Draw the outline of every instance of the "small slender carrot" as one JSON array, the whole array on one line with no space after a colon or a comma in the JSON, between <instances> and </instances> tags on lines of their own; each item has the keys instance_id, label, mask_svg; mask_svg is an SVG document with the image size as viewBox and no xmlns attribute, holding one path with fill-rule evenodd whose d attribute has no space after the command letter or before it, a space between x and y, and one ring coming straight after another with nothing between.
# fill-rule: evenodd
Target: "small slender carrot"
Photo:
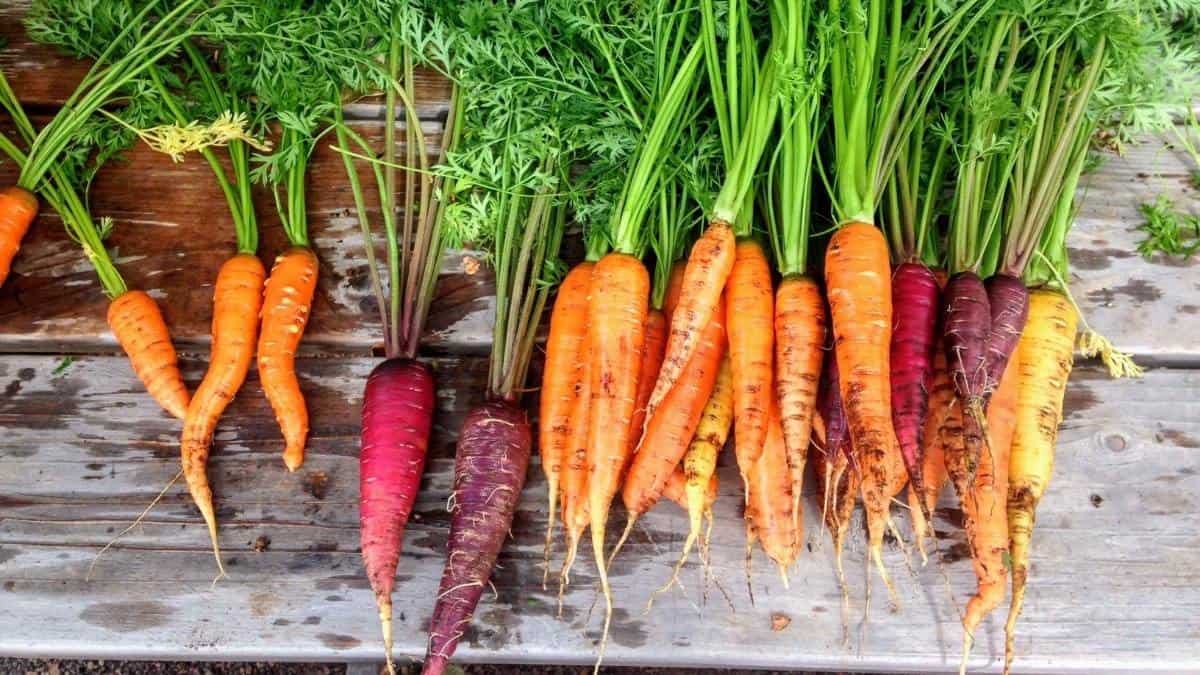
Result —
<instances>
[{"instance_id":1,"label":"small slender carrot","mask_svg":"<svg viewBox=\"0 0 1200 675\"><path fill-rule=\"evenodd\" d=\"M631 447L625 471L629 470L629 463L633 461L643 435L642 433L646 425L647 406L651 395L655 378L661 366L664 356L668 324L664 312L654 309L649 309L645 321L645 341L639 373L638 388L632 422L633 432L630 436Z\"/></svg>"},{"instance_id":2,"label":"small slender carrot","mask_svg":"<svg viewBox=\"0 0 1200 675\"><path fill-rule=\"evenodd\" d=\"M801 490L821 376L827 328L824 301L817 284L809 277L793 276L782 281L776 293L774 322L776 358L776 385L793 494L793 513L799 528Z\"/></svg>"},{"instance_id":3,"label":"small slender carrot","mask_svg":"<svg viewBox=\"0 0 1200 675\"><path fill-rule=\"evenodd\" d=\"M703 329L709 322L718 303L734 264L736 244L732 228L726 223L715 222L709 226L693 247L684 273L677 307L673 310L665 357L648 405L648 418L678 380L698 343Z\"/></svg>"},{"instance_id":4,"label":"small slender carrot","mask_svg":"<svg viewBox=\"0 0 1200 675\"><path fill-rule=\"evenodd\" d=\"M547 481L548 493L547 529L545 538L543 587L545 587L549 572L550 551L556 517L559 507L560 478L573 453L573 436L578 427L586 428L586 419L572 416L572 411L579 409L577 402L584 390L582 379L585 374L588 296L594 262L583 262L572 269L560 285L551 315L540 401L539 448L542 468Z\"/></svg>"},{"instance_id":5,"label":"small slender carrot","mask_svg":"<svg viewBox=\"0 0 1200 675\"><path fill-rule=\"evenodd\" d=\"M679 260L673 264L667 287L664 293L663 306L663 311L669 328L670 323L682 292L686 262Z\"/></svg>"},{"instance_id":6,"label":"small slender carrot","mask_svg":"<svg viewBox=\"0 0 1200 675\"><path fill-rule=\"evenodd\" d=\"M267 398L271 404L285 439L284 462L289 471L296 471L303 462L309 423L308 412L295 370L296 353L308 319L318 278L318 260L309 247L294 247L277 257L266 282L262 310L262 319L257 350L257 363L260 381Z\"/></svg>"},{"instance_id":7,"label":"small slender carrot","mask_svg":"<svg viewBox=\"0 0 1200 675\"><path fill-rule=\"evenodd\" d=\"M185 418L190 398L178 366L177 355L158 304L144 291L127 291L111 301L107 314L108 323L118 342L129 357L135 373L153 398L170 414L180 419Z\"/></svg>"},{"instance_id":8,"label":"small slender carrot","mask_svg":"<svg viewBox=\"0 0 1200 675\"><path fill-rule=\"evenodd\" d=\"M266 273L261 261L255 255L239 254L225 261L215 283L212 331L212 347L209 368L191 400L185 416L181 442L183 472L191 494L207 524L218 566L224 575L217 538L217 527L212 495L206 472L206 465L214 432L220 416L242 385L252 361Z\"/></svg>"},{"instance_id":9,"label":"small slender carrot","mask_svg":"<svg viewBox=\"0 0 1200 675\"><path fill-rule=\"evenodd\" d=\"M868 223L852 222L839 228L830 241L826 255L825 270L840 378L841 395L849 425L852 446L862 473L862 494L867 516L870 555L895 601L894 590L882 560L883 535L887 527L890 496L886 494L892 484L889 458L896 444L892 421L889 369L892 317L889 254L886 240L878 228Z\"/></svg>"},{"instance_id":10,"label":"small slender carrot","mask_svg":"<svg viewBox=\"0 0 1200 675\"><path fill-rule=\"evenodd\" d=\"M683 467L677 467L668 480L663 492L662 497L685 509L690 509L688 489L688 480ZM719 486L718 476L714 473L705 485L701 486L697 493L699 497L698 502L701 508L701 514L708 512L715 502Z\"/></svg>"},{"instance_id":11,"label":"small slender carrot","mask_svg":"<svg viewBox=\"0 0 1200 675\"><path fill-rule=\"evenodd\" d=\"M967 659L977 628L985 617L1001 604L1005 597L1007 574L1005 559L1009 551L1009 538L1006 506L1010 453L1016 418L1017 398L1017 367L1014 359L1009 359L990 400L987 412L989 442L984 445L977 475L963 506L967 524L966 531L978 586L977 593L968 600L963 617L964 636L960 674L965 673Z\"/></svg>"},{"instance_id":12,"label":"small slender carrot","mask_svg":"<svg viewBox=\"0 0 1200 675\"><path fill-rule=\"evenodd\" d=\"M588 443L590 400L590 348L586 333L582 348L579 392L568 414L570 419L577 421L572 426L560 479L562 495L562 518L567 537L565 558L560 572L559 589L559 612L561 616L563 594L570 581L570 573L577 555L579 543L590 522L589 497L589 473Z\"/></svg>"},{"instance_id":13,"label":"small slender carrot","mask_svg":"<svg viewBox=\"0 0 1200 675\"><path fill-rule=\"evenodd\" d=\"M39 208L38 199L33 193L18 186L11 186L0 191L0 286L2 286L11 270L11 265L19 250L21 242L36 217Z\"/></svg>"},{"instance_id":14,"label":"small slender carrot","mask_svg":"<svg viewBox=\"0 0 1200 675\"><path fill-rule=\"evenodd\" d=\"M792 487L778 405L772 393L769 401L767 431L763 451L748 477L746 511L749 544L759 541L765 552L777 564L785 588L788 584L787 569L794 561L798 553L801 534L797 529L798 519L792 516L793 499L791 492Z\"/></svg>"},{"instance_id":15,"label":"small slender carrot","mask_svg":"<svg viewBox=\"0 0 1200 675\"><path fill-rule=\"evenodd\" d=\"M1036 508L1050 480L1054 461L1054 451L1067 382L1073 363L1073 353L1078 317L1068 297L1047 288L1030 292L1028 318L1017 348L1017 413L1011 448L1007 505L1011 553L1012 597L1005 629L1006 638L1005 671L1009 670L1015 654L1015 626L1023 605L1027 582L1030 555L1029 550Z\"/></svg>"},{"instance_id":16,"label":"small slender carrot","mask_svg":"<svg viewBox=\"0 0 1200 675\"><path fill-rule=\"evenodd\" d=\"M923 513L932 513L948 478L945 460L945 444L941 432L955 400L954 388L945 365L945 354L938 346L934 351L932 384L929 394L928 414L926 415L922 437L922 472L923 480L919 494L916 484L909 485L909 503L915 538L923 559L926 555L925 542L933 534ZM925 503L922 509L921 500Z\"/></svg>"},{"instance_id":17,"label":"small slender carrot","mask_svg":"<svg viewBox=\"0 0 1200 675\"><path fill-rule=\"evenodd\" d=\"M728 327L730 359L734 390L735 421L735 449L739 467L744 476L750 472L761 454L767 431L767 418L770 399L774 396L774 299L770 266L763 249L754 239L741 239L736 243L734 264L728 278L726 290L726 311Z\"/></svg>"}]
</instances>

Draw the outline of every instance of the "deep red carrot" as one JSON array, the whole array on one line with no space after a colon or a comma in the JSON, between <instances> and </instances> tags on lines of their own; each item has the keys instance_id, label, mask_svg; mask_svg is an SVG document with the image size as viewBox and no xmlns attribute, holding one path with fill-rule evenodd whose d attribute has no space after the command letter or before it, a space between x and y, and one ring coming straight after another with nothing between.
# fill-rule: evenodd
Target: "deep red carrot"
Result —
<instances>
[{"instance_id":1,"label":"deep red carrot","mask_svg":"<svg viewBox=\"0 0 1200 675\"><path fill-rule=\"evenodd\" d=\"M991 323L985 346L985 357L987 381L984 394L988 399L999 386L1008 363L1018 343L1028 315L1029 291L1021 279L1005 273L997 273L988 279L985 284L990 307Z\"/></svg>"},{"instance_id":2,"label":"deep red carrot","mask_svg":"<svg viewBox=\"0 0 1200 675\"><path fill-rule=\"evenodd\" d=\"M461 637L488 582L503 542L508 534L521 490L524 484L532 446L532 434L524 411L511 402L494 401L475 408L467 416L457 445L448 547L451 552L444 570L430 627L430 639L422 674L435 675L443 672Z\"/></svg>"},{"instance_id":3,"label":"deep red carrot","mask_svg":"<svg viewBox=\"0 0 1200 675\"><path fill-rule=\"evenodd\" d=\"M959 402L963 409L963 429L966 454L965 461L966 479L969 485L973 480L983 443L985 396L987 388L987 365L985 359L985 348L991 325L991 312L986 289L981 279L973 271L963 271L951 276L947 283L943 297L943 344L946 355L948 371Z\"/></svg>"},{"instance_id":4,"label":"deep red carrot","mask_svg":"<svg viewBox=\"0 0 1200 675\"><path fill-rule=\"evenodd\" d=\"M404 530L414 505L424 467L435 399L435 384L432 371L422 363L411 359L395 358L380 363L367 378L362 412L359 501L362 557L369 581L376 598L386 651L390 658L392 641L391 598Z\"/></svg>"},{"instance_id":5,"label":"deep red carrot","mask_svg":"<svg viewBox=\"0 0 1200 675\"><path fill-rule=\"evenodd\" d=\"M923 429L928 410L928 393L931 387L932 365L940 293L937 281L931 270L923 264L908 262L898 266L894 272L892 281L893 305L903 310L896 312L891 347L891 383L893 406L893 424L910 481L918 493L923 493L922 466Z\"/></svg>"}]
</instances>

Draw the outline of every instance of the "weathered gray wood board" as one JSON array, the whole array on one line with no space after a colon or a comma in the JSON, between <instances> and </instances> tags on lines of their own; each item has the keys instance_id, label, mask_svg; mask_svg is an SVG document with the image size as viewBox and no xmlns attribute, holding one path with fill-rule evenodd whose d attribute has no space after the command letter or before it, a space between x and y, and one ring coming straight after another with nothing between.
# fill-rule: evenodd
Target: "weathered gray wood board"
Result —
<instances>
[{"instance_id":1,"label":"weathered gray wood board","mask_svg":"<svg viewBox=\"0 0 1200 675\"><path fill-rule=\"evenodd\" d=\"M1112 157L1082 184L1087 196L1069 242L1073 263L1071 286L1087 320L1123 348L1161 363L1200 362L1200 344L1183 328L1200 320L1200 302L1180 290L1200 292L1200 259L1181 261L1160 257L1147 262L1136 254L1138 205L1165 193L1182 200L1196 195L1188 179L1195 168L1184 153L1166 149L1159 139L1147 138L1143 144L1130 146L1125 157ZM196 157L178 164L139 145L129 153L129 160L106 168L94 189L93 212L115 218L118 226L110 241L130 285L151 292L163 305L175 337L185 349L194 349L207 344L213 277L234 246L230 217L208 167ZM110 350L114 345L104 321L104 301L93 273L51 213L40 217L25 243L0 301L0 342L9 350ZM316 153L310 179L310 223L322 265L318 295L304 344L316 352L365 354L381 342L377 316L372 310L361 232L353 211L340 156L324 145ZM64 101L84 71L78 62L28 40L19 23L29 3L21 0L0 8L0 36L10 43L0 51L0 65L24 101L49 106ZM489 276L465 276L454 254L444 274L424 344L439 351L486 353L493 309ZM423 72L417 88L431 143L435 143L449 90L443 80ZM260 254L268 261L287 245L268 194L261 193L258 202L263 232ZM381 134L382 107L369 100L349 106L364 133L377 141ZM0 164L0 184L12 181L12 165Z\"/></svg>"},{"instance_id":2,"label":"weathered gray wood board","mask_svg":"<svg viewBox=\"0 0 1200 675\"><path fill-rule=\"evenodd\" d=\"M380 655L373 609L357 551L357 400L372 359L340 358L303 361L304 384L314 401L313 436L306 465L294 475L283 472L269 409L252 378L221 424L211 468L229 577L211 587L214 565L202 522L181 485L174 485L142 526L125 535L85 576L99 549L129 524L177 470L176 425L140 393L121 357L88 356L56 375L54 357L0 357L0 426L0 600L0 653L197 658L374 659ZM1200 667L1200 592L1194 566L1200 542L1200 372L1154 369L1141 381L1112 381L1092 367L1080 367L1072 379L1053 483L1040 509L1030 595L1019 642L1020 666L1027 671L1170 670ZM664 594L648 617L641 613L649 590L666 581L682 541L686 519L676 506L664 503L643 519L629 548L613 568L618 607L608 662L920 671L954 667L960 640L956 611L974 584L950 494L937 515L949 592L932 562L925 569L911 550L912 574L896 545L886 555L904 604L890 613L877 578L867 641L859 643L864 567L861 535L856 533L846 554L852 592L851 647L842 648L840 597L832 571L832 549L814 517L816 496L806 499L806 537L810 543L785 590L761 553L755 553L755 606L746 597L736 471L725 465L713 547L715 575L730 596L733 611L715 587L701 608L698 569L689 565L683 578L687 591ZM458 655L464 660L589 662L598 630L590 556L582 556L562 621L554 617L555 593L540 590L544 484L535 464L499 572ZM419 656L443 557L453 430L469 406L478 401L483 360L441 359L434 362L440 379L439 413L429 468L404 549L396 595L398 652ZM1003 649L1000 616L988 621L971 664L995 669ZM780 633L769 629L775 612L792 619ZM909 532L902 509L896 508L902 534ZM199 376L198 363L188 363L189 380Z\"/></svg>"}]
</instances>

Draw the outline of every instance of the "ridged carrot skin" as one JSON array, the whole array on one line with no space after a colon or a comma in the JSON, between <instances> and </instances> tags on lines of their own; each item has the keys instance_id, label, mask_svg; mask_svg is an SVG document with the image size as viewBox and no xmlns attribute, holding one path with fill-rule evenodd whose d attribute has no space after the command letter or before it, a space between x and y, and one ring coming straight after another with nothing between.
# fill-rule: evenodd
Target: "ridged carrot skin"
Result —
<instances>
[{"instance_id":1,"label":"ridged carrot skin","mask_svg":"<svg viewBox=\"0 0 1200 675\"><path fill-rule=\"evenodd\" d=\"M592 290L589 306L589 419L587 440L589 521L594 555L606 601L605 637L611 617L611 595L605 562L604 547L609 511L632 447L631 438L635 433L632 424L645 342L645 325L650 287L649 274L640 260L627 254L609 253L599 261L593 271Z\"/></svg>"},{"instance_id":2,"label":"ridged carrot skin","mask_svg":"<svg viewBox=\"0 0 1200 675\"><path fill-rule=\"evenodd\" d=\"M466 416L457 446L447 558L430 624L430 637L422 674L441 675L454 652L488 583L498 555L509 532L526 476L532 448L532 433L524 411L508 401L494 401L475 408Z\"/></svg>"},{"instance_id":3,"label":"ridged carrot skin","mask_svg":"<svg viewBox=\"0 0 1200 675\"><path fill-rule=\"evenodd\" d=\"M207 524L217 560L220 567L216 519L206 469L213 434L221 415L243 384L253 358L266 273L261 261L252 254L237 254L224 263L218 275L215 286L212 331L212 348L208 370L190 401L184 420L181 443L183 472L191 494Z\"/></svg>"},{"instance_id":4,"label":"ridged carrot skin","mask_svg":"<svg viewBox=\"0 0 1200 675\"><path fill-rule=\"evenodd\" d=\"M794 517L800 518L800 499L806 459L811 438L827 334L825 303L819 288L812 278L795 276L783 279L776 293L774 324L775 340L775 384L792 485Z\"/></svg>"},{"instance_id":5,"label":"ridged carrot skin","mask_svg":"<svg viewBox=\"0 0 1200 675\"><path fill-rule=\"evenodd\" d=\"M1003 602L1006 590L1007 572L1004 559L1010 549L1006 505L1011 444L1014 431L1017 403L1017 364L1010 361L992 395L987 414L990 443L985 446L976 478L962 507L968 524L966 528L978 590L968 601L963 616L964 638L963 667L977 628L985 617Z\"/></svg>"},{"instance_id":6,"label":"ridged carrot skin","mask_svg":"<svg viewBox=\"0 0 1200 675\"><path fill-rule=\"evenodd\" d=\"M736 241L731 227L728 223L713 222L692 248L684 273L678 303L672 314L665 356L648 405L648 416L656 408L678 379L696 347L703 327L707 325L721 297L734 264Z\"/></svg>"},{"instance_id":7,"label":"ridged carrot skin","mask_svg":"<svg viewBox=\"0 0 1200 675\"><path fill-rule=\"evenodd\" d=\"M769 329L775 320L774 297L771 270L764 250L754 239L741 239L736 243L734 263L726 284L725 296L730 358L734 388L735 436L735 450L742 475L748 474L761 455L766 436L768 409L774 393L774 331Z\"/></svg>"},{"instance_id":8,"label":"ridged carrot skin","mask_svg":"<svg viewBox=\"0 0 1200 675\"><path fill-rule=\"evenodd\" d=\"M878 228L869 224L856 222L841 226L831 239L826 253L825 270L840 382L840 392L850 431L850 440L862 474L861 490L867 515L870 553L885 581L888 577L882 563L883 536L889 518L890 494L893 478L889 473L895 442L892 420L889 368L892 326L891 275L887 242Z\"/></svg>"},{"instance_id":9,"label":"ridged carrot skin","mask_svg":"<svg viewBox=\"0 0 1200 675\"><path fill-rule=\"evenodd\" d=\"M1029 291L1021 279L1002 273L990 277L985 283L991 314L991 323L985 346L985 362L988 381L984 395L990 397L994 389L998 386L1013 352L1017 346L1028 315Z\"/></svg>"},{"instance_id":10,"label":"ridged carrot skin","mask_svg":"<svg viewBox=\"0 0 1200 675\"><path fill-rule=\"evenodd\" d=\"M699 345L684 370L681 378L656 410L654 416L646 425L646 434L642 437L623 481L622 494L623 502L632 519L646 513L659 499L667 482L682 460L693 438L716 381L726 345L725 311L720 305L703 332Z\"/></svg>"},{"instance_id":11,"label":"ridged carrot skin","mask_svg":"<svg viewBox=\"0 0 1200 675\"><path fill-rule=\"evenodd\" d=\"M907 262L897 266L892 278L893 306L903 310L896 312L891 345L891 387L893 407L893 424L908 476L918 493L923 491L922 461L923 433L929 406L928 395L932 382L932 360L935 347L937 318L940 307L938 283L932 271L923 264Z\"/></svg>"},{"instance_id":12,"label":"ridged carrot skin","mask_svg":"<svg viewBox=\"0 0 1200 675\"><path fill-rule=\"evenodd\" d=\"M964 409L963 426L965 437L967 482L973 481L983 443L983 415L986 405L987 379L986 347L991 325L991 310L986 289L982 280L973 272L967 271L955 274L948 280L943 297L943 344L948 368L959 402Z\"/></svg>"},{"instance_id":13,"label":"ridged carrot skin","mask_svg":"<svg viewBox=\"0 0 1200 675\"><path fill-rule=\"evenodd\" d=\"M190 398L178 366L177 354L161 311L154 299L143 291L127 291L111 301L107 313L108 324L119 344L129 357L135 373L148 392L163 409L181 420L186 416Z\"/></svg>"},{"instance_id":14,"label":"ridged carrot skin","mask_svg":"<svg viewBox=\"0 0 1200 675\"><path fill-rule=\"evenodd\" d=\"M377 603L387 658L391 663L392 625L392 606L391 599L404 531L415 503L425 462L435 403L435 379L429 367L413 359L395 358L379 363L368 376L363 395L359 466L359 505L361 548L365 570Z\"/></svg>"},{"instance_id":15,"label":"ridged carrot skin","mask_svg":"<svg viewBox=\"0 0 1200 675\"><path fill-rule=\"evenodd\" d=\"M564 469L576 448L574 440L579 427L586 433L586 407L580 408L577 401L585 392L585 378L588 297L594 263L585 262L573 267L560 285L551 315L540 401L539 448L542 469L547 479L549 508L547 512L546 561L548 566L554 521L559 510L559 490ZM578 410L584 411L584 416L572 416Z\"/></svg>"},{"instance_id":16,"label":"ridged carrot skin","mask_svg":"<svg viewBox=\"0 0 1200 675\"><path fill-rule=\"evenodd\" d=\"M1012 576L1012 597L1006 627L1005 671L1009 671L1014 655L1015 626L1023 605L1029 566L1029 550L1037 505L1045 491L1052 474L1055 445L1067 383L1073 364L1073 355L1078 317L1068 298L1054 290L1038 289L1030 293L1028 319L1017 349L1017 413L1011 448L1008 496L1007 500Z\"/></svg>"},{"instance_id":17,"label":"ridged carrot skin","mask_svg":"<svg viewBox=\"0 0 1200 675\"><path fill-rule=\"evenodd\" d=\"M18 252L23 239L37 215L39 208L38 198L33 193L18 186L11 186L0 191L0 286L2 286L10 272L12 263Z\"/></svg>"},{"instance_id":18,"label":"ridged carrot skin","mask_svg":"<svg viewBox=\"0 0 1200 675\"><path fill-rule=\"evenodd\" d=\"M309 427L308 412L295 370L296 353L309 317L317 282L319 266L315 253L308 247L294 247L277 257L266 282L257 352L257 366L263 390L274 411L285 441L283 460L290 472L302 466Z\"/></svg>"}]
</instances>

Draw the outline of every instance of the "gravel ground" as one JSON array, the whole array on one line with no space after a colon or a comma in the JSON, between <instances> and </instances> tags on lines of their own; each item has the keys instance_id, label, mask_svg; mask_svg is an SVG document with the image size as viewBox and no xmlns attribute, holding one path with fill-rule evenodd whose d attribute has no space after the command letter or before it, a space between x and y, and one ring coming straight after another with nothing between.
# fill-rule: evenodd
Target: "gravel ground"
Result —
<instances>
[{"instance_id":1,"label":"gravel ground","mask_svg":"<svg viewBox=\"0 0 1200 675\"><path fill-rule=\"evenodd\" d=\"M339 664L251 663L193 663L137 661L85 661L8 659L0 658L0 675L155 675L160 674L183 675L346 675L346 666ZM456 671L464 675L590 675L592 667L479 665L462 667ZM753 675L771 674L771 671L671 669L659 668L605 668L602 672L617 675ZM418 675L419 669L413 665L398 668L399 675Z\"/></svg>"}]
</instances>

